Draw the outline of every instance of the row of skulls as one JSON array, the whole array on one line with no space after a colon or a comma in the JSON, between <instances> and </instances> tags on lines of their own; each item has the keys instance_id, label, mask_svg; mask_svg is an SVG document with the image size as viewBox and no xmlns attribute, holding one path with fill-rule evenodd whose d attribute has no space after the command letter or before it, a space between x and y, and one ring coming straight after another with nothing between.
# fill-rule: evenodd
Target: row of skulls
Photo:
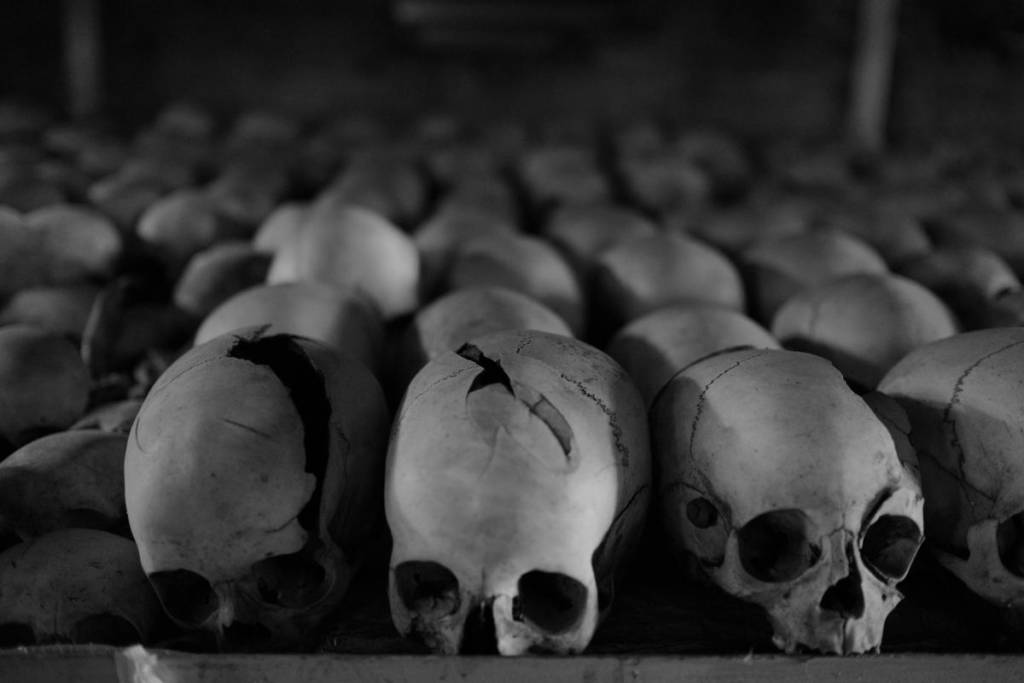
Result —
<instances>
[{"instance_id":1,"label":"row of skulls","mask_svg":"<svg viewBox=\"0 0 1024 683\"><path fill-rule=\"evenodd\" d=\"M393 422L373 372L383 334L362 306L329 288L291 280L356 280L387 317L415 311L419 285L446 268L470 283L494 269L493 252L519 263L543 263L536 239L476 241L456 268L445 262L448 248L474 220L437 219L418 232L418 250L386 220L350 206L352 182L310 206L299 237L282 228L274 261L244 249L224 252L241 280L274 282L233 300L233 311L207 317L192 349L164 371L145 399L126 438L95 433L34 438L85 410L87 375L73 351L44 355L62 362L40 405L26 405L10 385L0 392L0 437L22 448L0 466L0 521L31 540L0 555L0 641L24 621L36 635L54 633L77 640L124 635L125 622L147 640L161 611L189 632L210 634L222 648L276 648L304 644L337 609L358 565L380 538L384 514L393 539L388 593L395 626L438 652L580 652L611 607L617 571L635 548L652 502L675 548L692 556L701 574L727 592L765 607L781 649L850 653L874 650L926 531L941 560L979 593L998 604L1019 604L1024 561L1018 538L1021 502L1014 458L1021 419L1015 404L1020 330L989 330L922 347L888 372L860 363L850 348L821 334L834 328L844 342L866 327L849 291L885 290L884 302L920 297L906 282L884 274L882 259L861 253L860 275L784 306L794 285L775 271L774 255L751 251L760 314L779 308L773 330L786 345L830 354L828 359L781 349L749 326L709 340L710 319L727 312L693 314L688 341L704 349L667 349L686 361L678 375L641 361L629 364L629 334L607 347L629 373L598 350L565 336L528 331L442 339L409 385ZM642 220L634 241L605 262L597 289L623 301L620 312L607 305L609 325L645 312L653 299L622 284L663 285L675 275L723 297L713 303L742 308L743 290L732 265L698 241L659 232ZM166 256L171 271L218 230L195 218L210 197L188 191L154 204L139 220L138 236ZM568 268L561 264L548 304L560 315L526 325L568 335L584 325ZM804 271L816 271L820 256L851 250L835 233L816 232L785 242ZM99 342L124 325L115 289L91 324L91 366L117 365ZM23 355L0 353L2 376L33 382L44 340L23 334ZM870 350L888 362L905 352L902 341L951 335L954 325L939 312L937 330L918 330L918 316L896 315L912 329L890 329L900 346ZM4 230L63 246L51 213L33 217L1 216ZM507 292L467 290L446 299L449 312L480 305L489 325ZM572 154L548 164L527 163L523 180L541 200L553 180L540 170L578 166ZM125 506L135 541L82 529L45 533L60 526L108 526ZM579 245L568 228L550 237L581 261L598 249L596 229ZM290 313L286 325L237 332L269 308ZM112 462L124 471L122 492L83 485L91 477L109 482ZM342 347L365 365L307 338L282 333L284 326ZM429 307L417 319L419 336L446 309ZM76 469L45 464L77 452ZM593 214L581 215L560 224L594 224ZM115 614L95 613L99 604L120 606ZM24 266L28 274L61 269Z\"/></svg>"},{"instance_id":2,"label":"row of skulls","mask_svg":"<svg viewBox=\"0 0 1024 683\"><path fill-rule=\"evenodd\" d=\"M479 337L433 359L411 381L392 423L378 382L361 363L309 339L257 329L229 332L195 347L167 369L149 392L127 438L124 498L143 569L165 613L182 628L211 634L223 648L301 647L338 606L360 561L379 538L382 508L393 539L388 599L395 627L437 652L572 653L583 651L610 608L617 572L637 545L652 501L675 549L695 558L701 577L767 610L778 648L848 654L878 650L887 616L901 598L895 585L906 576L927 532L939 560L976 592L999 605L1018 606L1024 598L1018 457L1024 328L999 328L963 334L918 348L894 367L872 393L856 393L827 359L775 348L725 348L685 367L661 389L649 411L630 377L610 356L565 335L513 330ZM0 574L0 603L14 620L15 569L40 565L21 545L7 552Z\"/></svg>"}]
</instances>

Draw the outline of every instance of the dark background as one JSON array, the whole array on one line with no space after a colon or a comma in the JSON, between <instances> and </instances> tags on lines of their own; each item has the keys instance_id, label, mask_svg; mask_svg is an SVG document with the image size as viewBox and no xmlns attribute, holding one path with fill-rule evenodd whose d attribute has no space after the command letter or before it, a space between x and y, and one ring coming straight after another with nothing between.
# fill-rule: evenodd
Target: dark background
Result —
<instances>
[{"instance_id":1,"label":"dark background","mask_svg":"<svg viewBox=\"0 0 1024 683\"><path fill-rule=\"evenodd\" d=\"M681 0L675 1L549 0L539 6L599 18L577 22L539 20L525 27L509 20L479 21L479 16L507 14L513 0L432 0L434 7L447 5L480 12L470 23L403 22L410 0L305 0L296 3L279 0L104 0L105 86L107 109L122 124L145 120L170 99L192 98L226 115L257 105L308 118L338 111L368 111L394 117L452 110L471 118L515 117L542 120L558 117L618 120L641 114L672 118L683 123L721 124L746 134L797 134L812 138L831 137L841 131L857 5L853 0ZM1024 111L1024 2L1007 0L903 0L891 132L898 141L946 135L1022 138ZM59 108L65 105L60 1L6 0L0 4L0 95L24 95ZM527 16L537 0L519 0Z\"/></svg>"}]
</instances>

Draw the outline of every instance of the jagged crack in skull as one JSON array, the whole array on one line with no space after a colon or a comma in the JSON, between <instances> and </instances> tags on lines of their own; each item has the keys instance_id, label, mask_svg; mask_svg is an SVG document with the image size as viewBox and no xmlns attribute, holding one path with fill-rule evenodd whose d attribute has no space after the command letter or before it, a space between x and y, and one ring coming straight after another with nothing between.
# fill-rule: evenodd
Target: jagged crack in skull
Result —
<instances>
[{"instance_id":1,"label":"jagged crack in skull","mask_svg":"<svg viewBox=\"0 0 1024 683\"><path fill-rule=\"evenodd\" d=\"M534 652L580 653L589 643L611 590L613 572L641 528L649 484L649 454L641 399L620 368L597 350L573 339L545 333L516 331L486 335L432 361L413 380L403 402L391 441L385 492L386 512L394 539L389 592L393 621L401 633L417 638L438 654L489 652L512 655Z\"/></svg>"},{"instance_id":2,"label":"jagged crack in skull","mask_svg":"<svg viewBox=\"0 0 1024 683\"><path fill-rule=\"evenodd\" d=\"M145 569L167 613L182 627L214 631L224 648L289 647L304 644L310 632L339 602L355 569L360 544L379 517L372 484L381 479L387 419L382 393L368 369L315 342L287 335L265 335L258 329L221 336L188 352L163 374L141 408L129 439L125 470L127 512Z\"/></svg>"}]
</instances>

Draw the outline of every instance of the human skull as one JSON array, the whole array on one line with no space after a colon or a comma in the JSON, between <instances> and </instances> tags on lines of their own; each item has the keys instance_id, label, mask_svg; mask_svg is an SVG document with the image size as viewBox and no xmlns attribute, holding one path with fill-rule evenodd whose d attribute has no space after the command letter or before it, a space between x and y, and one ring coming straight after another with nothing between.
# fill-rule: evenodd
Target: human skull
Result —
<instances>
[{"instance_id":1,"label":"human skull","mask_svg":"<svg viewBox=\"0 0 1024 683\"><path fill-rule=\"evenodd\" d=\"M779 348L779 344L769 332L740 312L731 309L709 305L679 305L665 307L636 319L624 327L611 339L606 350L633 378L646 404L650 406L663 386L681 369L713 353L744 347L763 348Z\"/></svg>"},{"instance_id":2,"label":"human skull","mask_svg":"<svg viewBox=\"0 0 1024 683\"><path fill-rule=\"evenodd\" d=\"M1024 327L979 330L938 341L911 352L882 379L878 389L902 404L912 424L911 439L919 454L930 548L942 563L975 592L993 603L1018 610L1024 606L1024 456L1024 424L1021 420L1024 403L1020 390L1024 375Z\"/></svg>"},{"instance_id":3,"label":"human skull","mask_svg":"<svg viewBox=\"0 0 1024 683\"><path fill-rule=\"evenodd\" d=\"M1020 310L1013 302L1020 300L1022 288L1021 282L1005 260L994 251L978 247L940 247L903 262L899 266L900 273L926 287L947 303L967 330L1018 324L1023 319L1013 311Z\"/></svg>"},{"instance_id":4,"label":"human skull","mask_svg":"<svg viewBox=\"0 0 1024 683\"><path fill-rule=\"evenodd\" d=\"M91 381L89 373L74 344L57 334L28 325L11 325L0 328L0 441L6 442L4 446L21 446L43 434L67 428L83 414L87 406Z\"/></svg>"},{"instance_id":5,"label":"human skull","mask_svg":"<svg viewBox=\"0 0 1024 683\"><path fill-rule=\"evenodd\" d=\"M252 326L267 326L267 332L292 334L309 338L333 346L357 359L373 370L378 370L385 333L380 314L372 302L356 291L318 282L290 282L253 287L240 292L225 301L205 318L196 332L195 341L197 345L234 330Z\"/></svg>"},{"instance_id":6,"label":"human skull","mask_svg":"<svg viewBox=\"0 0 1024 683\"><path fill-rule=\"evenodd\" d=\"M849 380L865 388L874 388L885 372L910 351L923 344L955 334L960 326L950 309L931 291L911 280L897 275L862 273L846 276L806 289L789 299L777 312L770 329L784 347L818 354L832 361Z\"/></svg>"},{"instance_id":7,"label":"human skull","mask_svg":"<svg viewBox=\"0 0 1024 683\"><path fill-rule=\"evenodd\" d=\"M151 642L164 624L159 604L141 569L135 544L128 539L103 531L88 529L63 529L19 544L0 553L0 646L41 644L66 642L122 645Z\"/></svg>"},{"instance_id":8,"label":"human skull","mask_svg":"<svg viewBox=\"0 0 1024 683\"><path fill-rule=\"evenodd\" d=\"M655 149L619 157L618 169L629 197L636 204L651 213L662 214L675 210L684 210L706 204L711 195L712 188L710 179L694 160L688 158L678 150L663 146Z\"/></svg>"},{"instance_id":9,"label":"human skull","mask_svg":"<svg viewBox=\"0 0 1024 683\"><path fill-rule=\"evenodd\" d=\"M219 241L232 238L243 238L245 235L228 228L225 222L218 218L213 201L196 189L182 189L163 197L147 206L137 222L136 232L141 242L149 247L159 258L169 274L177 276L192 256Z\"/></svg>"},{"instance_id":10,"label":"human skull","mask_svg":"<svg viewBox=\"0 0 1024 683\"><path fill-rule=\"evenodd\" d=\"M390 567L389 597L393 621L402 634L417 637L436 653L495 652L508 656L536 652L576 653L585 649L611 597L614 570L638 535L645 514L650 472L644 405L627 376L613 361L588 345L566 337L533 331L508 331L480 337L428 364L410 383L394 427L388 459L384 505L394 541Z\"/></svg>"},{"instance_id":11,"label":"human skull","mask_svg":"<svg viewBox=\"0 0 1024 683\"><path fill-rule=\"evenodd\" d=\"M168 614L181 626L213 632L224 648L245 648L257 643L274 648L303 645L315 627L344 594L361 552L376 535L388 417L381 390L367 368L330 348L310 340L249 329L225 335L192 349L165 371L149 393L131 430L125 461L125 497L130 525L139 547L143 567Z\"/></svg>"},{"instance_id":12,"label":"human skull","mask_svg":"<svg viewBox=\"0 0 1024 683\"><path fill-rule=\"evenodd\" d=\"M263 283L270 265L270 256L260 252L248 241L232 240L215 244L193 255L185 267L174 288L173 302L182 310L198 318L206 316L219 305L235 294Z\"/></svg>"},{"instance_id":13,"label":"human skull","mask_svg":"<svg viewBox=\"0 0 1024 683\"><path fill-rule=\"evenodd\" d=\"M527 295L547 306L561 317L576 334L582 333L585 322L585 304L583 287L568 262L550 243L535 237L509 232L497 232L479 236L466 242L453 256L448 275L448 285L450 289L493 286L511 289Z\"/></svg>"},{"instance_id":14,"label":"human skull","mask_svg":"<svg viewBox=\"0 0 1024 683\"><path fill-rule=\"evenodd\" d=\"M100 291L98 287L92 284L78 284L73 285L38 287L23 289L12 295L0 309L0 326L15 324L32 325L74 339L81 339L94 303Z\"/></svg>"},{"instance_id":15,"label":"human skull","mask_svg":"<svg viewBox=\"0 0 1024 683\"><path fill-rule=\"evenodd\" d=\"M609 182L600 169L592 151L584 145L550 143L526 150L522 154L517 165L518 176L531 205L538 211L561 204L606 200L610 193Z\"/></svg>"},{"instance_id":16,"label":"human skull","mask_svg":"<svg viewBox=\"0 0 1024 683\"><path fill-rule=\"evenodd\" d=\"M895 586L906 574L922 540L922 495L897 405L888 405L876 415L867 402L848 388L839 372L826 360L798 352L747 349L711 356L684 369L665 387L652 409L652 445L662 474L659 488L666 529L676 546L692 554L711 580L730 594L763 606L773 627L775 645L790 653L802 646L830 653L849 654L879 649L886 617L902 598Z\"/></svg>"},{"instance_id":17,"label":"human skull","mask_svg":"<svg viewBox=\"0 0 1024 683\"><path fill-rule=\"evenodd\" d=\"M6 524L24 538L34 537L57 529L71 527L104 529L112 531L126 529L123 476L126 435L92 429L60 432L37 439L22 447L0 463L0 524Z\"/></svg>"},{"instance_id":18,"label":"human skull","mask_svg":"<svg viewBox=\"0 0 1024 683\"><path fill-rule=\"evenodd\" d=\"M262 222L252 239L252 245L256 250L264 253L273 254L286 243L296 239L303 226L309 206L308 202L288 201L277 206Z\"/></svg>"},{"instance_id":19,"label":"human skull","mask_svg":"<svg viewBox=\"0 0 1024 683\"><path fill-rule=\"evenodd\" d=\"M419 219L427 202L427 185L419 169L402 155L391 152L367 149L351 158L348 163L328 190L345 204L366 208L396 224L404 225Z\"/></svg>"},{"instance_id":20,"label":"human skull","mask_svg":"<svg viewBox=\"0 0 1024 683\"><path fill-rule=\"evenodd\" d=\"M286 169L288 161L273 157L272 152L267 159L238 159L223 167L218 175L204 189L204 194L210 201L218 218L226 225L229 234L250 237L288 190L289 180Z\"/></svg>"},{"instance_id":21,"label":"human skull","mask_svg":"<svg viewBox=\"0 0 1024 683\"><path fill-rule=\"evenodd\" d=\"M603 331L610 334L626 323L664 306L685 303L708 303L743 310L745 306L745 296L739 270L719 249L696 239L672 233L660 233L622 241L601 253L595 261L591 295L591 301L602 308L604 321L594 321L609 328Z\"/></svg>"},{"instance_id":22,"label":"human skull","mask_svg":"<svg viewBox=\"0 0 1024 683\"><path fill-rule=\"evenodd\" d=\"M401 343L401 376L406 382L429 361L448 351L455 350L471 339L494 332L513 329L529 329L567 336L573 336L567 324L554 312L539 302L519 292L499 287L481 287L455 290L419 310L406 331Z\"/></svg>"},{"instance_id":23,"label":"human skull","mask_svg":"<svg viewBox=\"0 0 1024 683\"><path fill-rule=\"evenodd\" d=\"M880 254L859 238L839 229L822 229L781 236L773 236L760 240L743 251L741 259L753 292L751 306L759 320L769 322L784 302L804 288L820 285L843 276L855 273L885 273L889 270Z\"/></svg>"},{"instance_id":24,"label":"human skull","mask_svg":"<svg viewBox=\"0 0 1024 683\"><path fill-rule=\"evenodd\" d=\"M306 213L303 225L294 239L284 244L277 250L267 277L268 283L303 281L322 282L348 288L357 287L376 304L386 319L397 317L414 311L418 305L421 267L419 254L411 238L388 220L370 210L345 204L341 197L325 191L312 203Z\"/></svg>"},{"instance_id":25,"label":"human skull","mask_svg":"<svg viewBox=\"0 0 1024 683\"><path fill-rule=\"evenodd\" d=\"M542 234L563 253L581 279L585 279L593 261L600 252L620 242L637 237L656 234L657 226L649 219L637 211L607 201L587 204L569 204L556 209L542 228Z\"/></svg>"},{"instance_id":26,"label":"human skull","mask_svg":"<svg viewBox=\"0 0 1024 683\"><path fill-rule=\"evenodd\" d=\"M473 206L467 206L463 203L448 201L440 206L428 220L417 227L413 234L413 239L420 254L423 270L424 289L432 292L444 283L444 278L454 255L462 244L478 236L497 233L515 233L519 229L514 218Z\"/></svg>"}]
</instances>

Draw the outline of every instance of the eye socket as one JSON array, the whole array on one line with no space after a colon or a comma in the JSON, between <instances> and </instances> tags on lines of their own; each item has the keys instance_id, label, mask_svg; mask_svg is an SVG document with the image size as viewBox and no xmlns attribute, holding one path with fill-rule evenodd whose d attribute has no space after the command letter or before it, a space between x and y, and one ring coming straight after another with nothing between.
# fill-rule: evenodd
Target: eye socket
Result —
<instances>
[{"instance_id":1,"label":"eye socket","mask_svg":"<svg viewBox=\"0 0 1024 683\"><path fill-rule=\"evenodd\" d=\"M518 614L549 633L561 633L569 630L581 620L586 608L588 592L587 588L577 580L564 574L534 570L522 575L519 580Z\"/></svg>"},{"instance_id":2,"label":"eye socket","mask_svg":"<svg viewBox=\"0 0 1024 683\"><path fill-rule=\"evenodd\" d=\"M998 553L1003 564L1009 572L1017 576L1024 577L1024 510L999 523L996 534Z\"/></svg>"},{"instance_id":3,"label":"eye socket","mask_svg":"<svg viewBox=\"0 0 1024 683\"><path fill-rule=\"evenodd\" d=\"M269 557L254 564L251 569L257 580L258 589L263 600L269 603L292 608L303 607L311 604L321 597L324 591L326 575L323 567L306 554L299 553Z\"/></svg>"},{"instance_id":4,"label":"eye socket","mask_svg":"<svg viewBox=\"0 0 1024 683\"><path fill-rule=\"evenodd\" d=\"M885 580L900 580L905 577L923 540L921 531L918 526L911 518L900 515L881 515L866 531L861 546L861 554L866 564L876 575Z\"/></svg>"},{"instance_id":5,"label":"eye socket","mask_svg":"<svg viewBox=\"0 0 1024 683\"><path fill-rule=\"evenodd\" d=\"M173 620L192 628L199 627L211 617L218 607L219 601L209 582L199 574L185 569L154 572L149 575L149 579L165 611Z\"/></svg>"},{"instance_id":6,"label":"eye socket","mask_svg":"<svg viewBox=\"0 0 1024 683\"><path fill-rule=\"evenodd\" d=\"M461 598L458 580L450 570L439 563L428 561L409 561L399 564L394 570L396 589L401 600L408 610L422 614L437 614L442 615L453 614L458 611L461 605Z\"/></svg>"},{"instance_id":7,"label":"eye socket","mask_svg":"<svg viewBox=\"0 0 1024 683\"><path fill-rule=\"evenodd\" d=\"M821 548L810 541L813 525L804 512L793 509L781 509L762 514L750 521L737 532L740 562L747 573L762 582L775 583L793 581L817 563L821 555Z\"/></svg>"}]
</instances>

